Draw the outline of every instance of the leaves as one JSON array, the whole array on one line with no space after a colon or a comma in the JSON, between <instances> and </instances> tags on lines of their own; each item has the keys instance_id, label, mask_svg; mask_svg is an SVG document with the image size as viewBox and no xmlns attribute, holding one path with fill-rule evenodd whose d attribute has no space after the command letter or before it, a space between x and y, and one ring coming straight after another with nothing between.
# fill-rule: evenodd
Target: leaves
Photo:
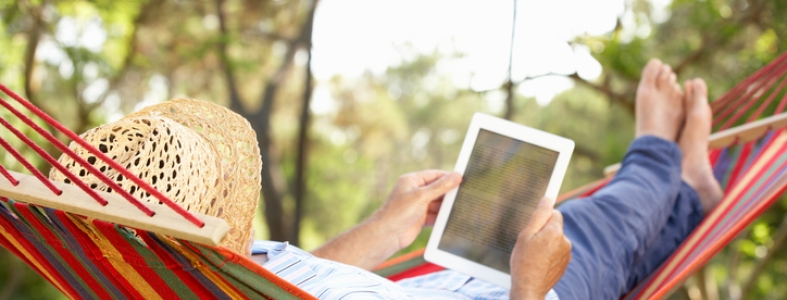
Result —
<instances>
[{"instance_id":1,"label":"leaves","mask_svg":"<svg viewBox=\"0 0 787 300\"><path fill-rule=\"evenodd\" d=\"M306 67L287 55L308 50L299 36L313 1L221 1L225 18L219 24L216 1L198 1L16 1L0 0L0 82L19 92L30 86L28 98L34 98L60 121L79 132L134 110L140 103L148 104L179 96L208 100L229 106L232 87L226 75L231 73L242 109L254 113L262 107L262 100L274 82L268 159L276 159L263 167L274 169L280 164L281 178L271 179L282 187L282 218L293 216L298 128ZM400 174L428 168L452 169L471 115L476 112L498 113L495 103L500 91L475 92L445 72L447 66L462 63L461 54L419 53L407 45L395 45L406 59L383 73L318 82L312 99L305 200L301 245L309 250L368 216L386 197ZM649 0L631 0L615 31L599 36L582 36L571 43L587 46L603 67L603 75L594 81L571 75L577 84L545 106L517 93L513 99L513 120L574 139L577 146L562 190L570 190L600 177L603 167L621 160L633 135L633 100L642 67L654 56L674 66L682 80L700 76L707 81L714 99L787 49L787 1L747 0L675 0L664 9ZM763 215L741 240L718 255L708 267L722 288L744 285L751 273L757 276L747 297L784 297L787 268L785 251L772 251L777 245L781 222L787 212L787 200L783 200ZM59 32L70 38L84 32L91 21L106 36L98 51L57 38ZM34 29L41 32L33 64L24 64L26 50L33 45ZM30 297L46 292L40 279L20 288ZM258 217L257 236L264 239L267 229L285 231L289 228L271 229ZM1 150L2 164L17 171L21 167ZM104 79L108 88L92 97L90 87ZM0 134L18 149L30 152L6 132ZM72 20L76 31L63 33L62 20ZM729 270L726 261L740 254L739 263ZM427 234L423 234L410 249L424 246ZM0 265L0 283L11 276ZM248 113L251 123L259 122L260 114ZM758 263L764 266L760 275L752 273Z\"/></svg>"}]
</instances>

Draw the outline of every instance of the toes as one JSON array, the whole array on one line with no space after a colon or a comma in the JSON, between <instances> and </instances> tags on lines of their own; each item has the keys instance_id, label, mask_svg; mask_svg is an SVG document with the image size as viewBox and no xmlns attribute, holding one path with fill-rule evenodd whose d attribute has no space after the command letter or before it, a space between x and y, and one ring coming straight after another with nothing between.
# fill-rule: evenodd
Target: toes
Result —
<instances>
[{"instance_id":1,"label":"toes","mask_svg":"<svg viewBox=\"0 0 787 300\"><path fill-rule=\"evenodd\" d=\"M699 78L693 79L695 91L695 98L696 98L702 101L702 103L707 103L707 88L706 84L703 79Z\"/></svg>"},{"instance_id":2,"label":"toes","mask_svg":"<svg viewBox=\"0 0 787 300\"><path fill-rule=\"evenodd\" d=\"M690 104L694 103L695 97L694 85L692 80L688 80L684 82L684 103L686 110L690 109L692 105Z\"/></svg>"},{"instance_id":3,"label":"toes","mask_svg":"<svg viewBox=\"0 0 787 300\"><path fill-rule=\"evenodd\" d=\"M684 82L684 89L686 97L690 99L692 97L693 91L693 82L692 80L688 80Z\"/></svg>"},{"instance_id":4,"label":"toes","mask_svg":"<svg viewBox=\"0 0 787 300\"><path fill-rule=\"evenodd\" d=\"M702 79L695 79L686 82L685 85L686 91L685 102L687 114L687 129L698 127L698 129L692 129L706 132L704 133L709 135L711 114L709 105L707 101L707 87Z\"/></svg>"},{"instance_id":5,"label":"toes","mask_svg":"<svg viewBox=\"0 0 787 300\"><path fill-rule=\"evenodd\" d=\"M666 86L670 91L673 95L673 97L681 99L683 98L683 93L680 86L677 82L677 77L675 73L673 71L670 76L668 81L669 81L668 85Z\"/></svg>"},{"instance_id":6,"label":"toes","mask_svg":"<svg viewBox=\"0 0 787 300\"><path fill-rule=\"evenodd\" d=\"M660 60L653 58L655 59L651 59L644 69L642 74L642 78L640 82L642 84L651 86L655 86L661 70L663 64Z\"/></svg>"},{"instance_id":7,"label":"toes","mask_svg":"<svg viewBox=\"0 0 787 300\"><path fill-rule=\"evenodd\" d=\"M707 95L707 87L702 79L696 78L685 83L686 89L686 101L687 109L703 109L708 106Z\"/></svg>"},{"instance_id":8,"label":"toes","mask_svg":"<svg viewBox=\"0 0 787 300\"><path fill-rule=\"evenodd\" d=\"M657 86L660 90L661 89L667 88L671 86L671 79L675 80L673 79L675 75L672 71L671 67L670 66L665 64L661 68L658 78L657 82Z\"/></svg>"}]
</instances>

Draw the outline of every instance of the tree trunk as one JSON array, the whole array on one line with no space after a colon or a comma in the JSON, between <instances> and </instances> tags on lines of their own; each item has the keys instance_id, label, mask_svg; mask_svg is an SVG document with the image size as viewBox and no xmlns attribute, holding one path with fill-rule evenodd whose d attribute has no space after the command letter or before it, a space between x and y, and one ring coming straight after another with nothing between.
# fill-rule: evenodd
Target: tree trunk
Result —
<instances>
[{"instance_id":1,"label":"tree trunk","mask_svg":"<svg viewBox=\"0 0 787 300\"><path fill-rule=\"evenodd\" d=\"M275 109L275 101L277 90L286 80L286 74L292 66L294 56L299 46L303 44L307 36L309 41L311 40L311 17L305 21L297 38L288 42L288 48L282 63L274 74L265 81L265 89L261 96L261 106L256 110L252 110L244 106L241 95L238 91L231 61L227 54L227 35L229 31L226 26L226 17L222 8L224 0L216 0L217 15L219 20L219 28L222 35L217 48L225 79L229 92L230 108L248 120L256 133L263 164L261 173L262 181L262 195L264 203L261 208L264 213L269 233L269 239L297 243L295 235L291 234L289 223L282 204L287 191L286 179L280 167L279 160L272 137L271 128L271 117ZM316 2L310 9L309 15L313 16L316 5Z\"/></svg>"},{"instance_id":2,"label":"tree trunk","mask_svg":"<svg viewBox=\"0 0 787 300\"><path fill-rule=\"evenodd\" d=\"M300 241L301 222L303 215L303 208L305 204L307 192L306 177L308 161L309 143L308 131L311 121L310 106L312 95L312 82L311 63L312 57L311 53L312 43L312 32L314 15L316 4L316 0L310 12L310 14L304 29L308 30L305 36L305 47L307 50L308 59L305 68L305 75L303 95L299 126L298 143L298 151L296 161L294 192L295 198L295 211L293 221L292 242L298 246Z\"/></svg>"}]
</instances>

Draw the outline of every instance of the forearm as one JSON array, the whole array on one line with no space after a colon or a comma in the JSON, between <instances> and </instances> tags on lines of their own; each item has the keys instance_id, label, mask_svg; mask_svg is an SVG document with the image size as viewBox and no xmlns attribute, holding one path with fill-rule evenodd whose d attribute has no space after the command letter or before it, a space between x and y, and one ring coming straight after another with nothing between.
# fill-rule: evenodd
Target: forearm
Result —
<instances>
[{"instance_id":1,"label":"forearm","mask_svg":"<svg viewBox=\"0 0 787 300\"><path fill-rule=\"evenodd\" d=\"M384 261L397 251L413 242L424 226L433 224L443 195L450 190L458 186L461 181L461 176L457 173L448 173L437 170L428 170L404 175L400 177L391 194L384 205L368 219L362 223L333 239L321 247L312 252L313 255L370 270Z\"/></svg>"},{"instance_id":2,"label":"forearm","mask_svg":"<svg viewBox=\"0 0 787 300\"><path fill-rule=\"evenodd\" d=\"M356 266L368 270L372 269L380 264L400 249L399 240L395 235L391 234L390 230L386 229L385 223L378 215L373 215L369 219L334 238L316 250L312 251L312 254L318 257Z\"/></svg>"}]
</instances>

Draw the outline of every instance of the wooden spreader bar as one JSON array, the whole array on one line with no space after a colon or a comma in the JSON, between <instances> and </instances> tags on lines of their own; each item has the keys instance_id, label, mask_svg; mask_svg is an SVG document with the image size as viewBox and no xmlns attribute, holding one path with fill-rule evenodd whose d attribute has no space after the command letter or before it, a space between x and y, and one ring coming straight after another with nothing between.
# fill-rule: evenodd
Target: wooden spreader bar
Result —
<instances>
[{"instance_id":1,"label":"wooden spreader bar","mask_svg":"<svg viewBox=\"0 0 787 300\"><path fill-rule=\"evenodd\" d=\"M156 214L150 217L118 195L95 190L103 198L107 200L108 204L103 206L78 187L60 182L49 181L62 191L62 195L56 195L51 191L37 178L33 176L9 171L18 182L16 186L4 179L0 178L0 196L18 201L42 206L139 229L211 246L217 246L222 239L229 231L229 225L223 219L205 215L193 214L204 222L204 226L200 228L166 206L154 204L146 204Z\"/></svg>"}]
</instances>

